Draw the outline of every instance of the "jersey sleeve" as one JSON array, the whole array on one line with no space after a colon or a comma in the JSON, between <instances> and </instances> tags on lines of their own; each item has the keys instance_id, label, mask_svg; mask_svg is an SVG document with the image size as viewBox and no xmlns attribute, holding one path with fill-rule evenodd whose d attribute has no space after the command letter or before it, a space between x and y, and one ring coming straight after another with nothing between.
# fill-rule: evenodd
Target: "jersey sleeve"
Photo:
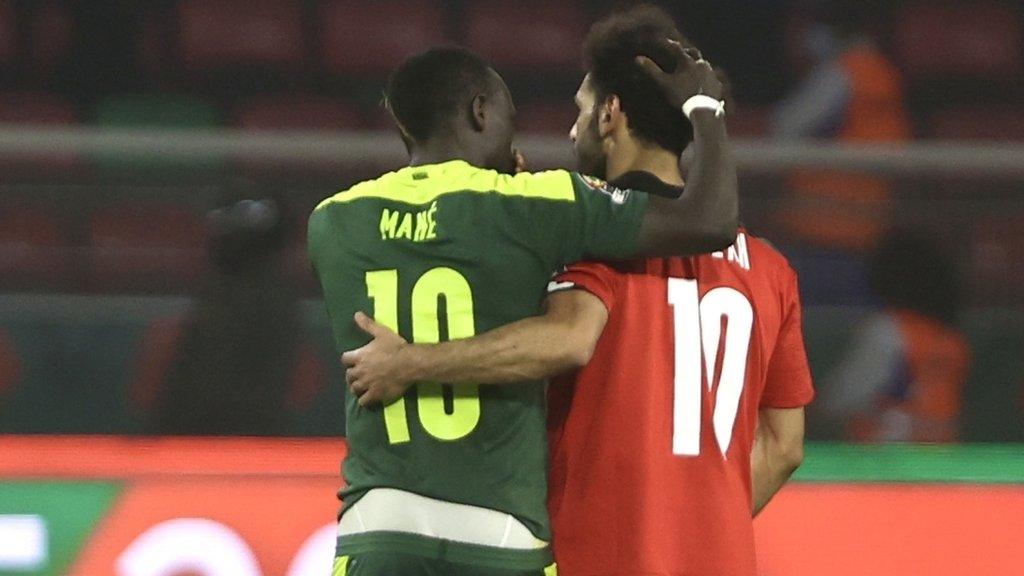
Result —
<instances>
[{"instance_id":1,"label":"jersey sleeve","mask_svg":"<svg viewBox=\"0 0 1024 576\"><path fill-rule=\"evenodd\" d=\"M766 382L760 404L760 408L797 408L807 405L813 399L814 391L802 333L802 314L795 272L789 271L790 283L787 292L787 303L780 332L768 366Z\"/></svg>"},{"instance_id":2,"label":"jersey sleeve","mask_svg":"<svg viewBox=\"0 0 1024 576\"><path fill-rule=\"evenodd\" d=\"M613 260L633 257L648 198L646 193L627 189L618 189L599 179L564 170L535 175L531 182L538 186L557 186L560 201L557 209L545 211L548 216L534 223L547 229L544 235L555 252L555 264L561 265L586 259ZM530 195L537 197L549 197L551 190L537 190Z\"/></svg>"},{"instance_id":3,"label":"jersey sleeve","mask_svg":"<svg viewBox=\"0 0 1024 576\"><path fill-rule=\"evenodd\" d=\"M561 272L555 275L548 287L548 294L567 290L578 289L586 291L600 299L608 311L612 311L621 276L608 265L597 262L580 262L568 266Z\"/></svg>"},{"instance_id":4,"label":"jersey sleeve","mask_svg":"<svg viewBox=\"0 0 1024 576\"><path fill-rule=\"evenodd\" d=\"M327 205L320 205L312 212L308 220L307 231L307 258L315 274L319 276L320 268L323 264L324 253L331 238L330 222Z\"/></svg>"}]
</instances>

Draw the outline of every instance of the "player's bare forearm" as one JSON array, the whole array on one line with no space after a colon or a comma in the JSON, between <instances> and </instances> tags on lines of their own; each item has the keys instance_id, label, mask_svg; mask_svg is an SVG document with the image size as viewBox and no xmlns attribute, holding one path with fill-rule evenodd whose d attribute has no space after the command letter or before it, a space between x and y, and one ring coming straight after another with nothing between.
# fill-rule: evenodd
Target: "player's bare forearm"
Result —
<instances>
[{"instance_id":1,"label":"player's bare forearm","mask_svg":"<svg viewBox=\"0 0 1024 576\"><path fill-rule=\"evenodd\" d=\"M804 417L802 408L794 409L766 409L761 411L751 458L752 492L752 516L758 515L784 485L802 462Z\"/></svg>"},{"instance_id":2,"label":"player's bare forearm","mask_svg":"<svg viewBox=\"0 0 1024 576\"><path fill-rule=\"evenodd\" d=\"M440 344L412 346L405 357L416 380L438 381L453 384L498 384L545 379L585 364L590 359L586 349L574 344L571 328L543 316L530 318L490 331L472 339L451 341Z\"/></svg>"},{"instance_id":3,"label":"player's bare forearm","mask_svg":"<svg viewBox=\"0 0 1024 576\"><path fill-rule=\"evenodd\" d=\"M410 345L392 332L364 318L355 319L362 329L374 336L374 341L361 349L344 353L343 361L347 367L346 380L362 406L389 401L401 396L413 381L435 381L455 385L478 384L502 384L544 379L581 366L588 362L607 319L607 310L597 297L578 289L549 295L544 316L530 317L471 338L428 345Z\"/></svg>"}]
</instances>

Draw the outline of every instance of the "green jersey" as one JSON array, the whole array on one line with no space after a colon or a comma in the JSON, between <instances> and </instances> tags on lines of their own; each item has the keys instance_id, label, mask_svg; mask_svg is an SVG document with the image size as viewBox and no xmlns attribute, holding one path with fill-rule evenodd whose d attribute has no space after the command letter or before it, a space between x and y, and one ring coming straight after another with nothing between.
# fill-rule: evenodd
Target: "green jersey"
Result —
<instances>
[{"instance_id":1,"label":"green jersey","mask_svg":"<svg viewBox=\"0 0 1024 576\"><path fill-rule=\"evenodd\" d=\"M308 250L319 277L339 352L358 348L370 340L352 321L354 312L363 311L413 343L430 343L469 337L539 313L551 273L561 266L584 258L621 259L633 255L647 200L645 193L611 188L598 180L565 171L505 175L457 160L434 165L408 167L359 184L320 203L309 219ZM404 398L383 408L360 408L351 395L346 402L348 454L343 467L346 486L340 494L347 508L373 487L395 488L441 500L487 508L514 515L541 540L551 540L546 508L545 388L542 382L525 382L504 386L451 386L425 381L410 388Z\"/></svg>"}]
</instances>

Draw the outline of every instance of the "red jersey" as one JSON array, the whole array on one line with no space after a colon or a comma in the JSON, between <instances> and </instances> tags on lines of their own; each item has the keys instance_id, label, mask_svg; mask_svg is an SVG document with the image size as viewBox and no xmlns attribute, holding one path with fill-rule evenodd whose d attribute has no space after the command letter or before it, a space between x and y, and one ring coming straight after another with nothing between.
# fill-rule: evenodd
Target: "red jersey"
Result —
<instances>
[{"instance_id":1,"label":"red jersey","mask_svg":"<svg viewBox=\"0 0 1024 576\"><path fill-rule=\"evenodd\" d=\"M767 244L741 231L734 246L723 252L692 258L651 259L619 264L585 263L574 265L553 281L549 290L583 289L602 299L610 314L591 362L573 377L552 382L549 395L551 462L549 507L554 531L554 549L560 573L569 576L753 576L756 572L752 519L750 461L759 408L798 408L811 401L813 390L803 341L796 275L783 256Z\"/></svg>"}]
</instances>

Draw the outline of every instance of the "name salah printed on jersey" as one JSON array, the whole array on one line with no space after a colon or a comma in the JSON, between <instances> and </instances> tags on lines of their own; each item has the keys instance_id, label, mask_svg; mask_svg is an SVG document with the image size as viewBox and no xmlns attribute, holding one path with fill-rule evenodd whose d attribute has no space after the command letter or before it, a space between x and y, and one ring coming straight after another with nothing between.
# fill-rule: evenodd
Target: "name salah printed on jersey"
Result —
<instances>
[{"instance_id":1,"label":"name salah printed on jersey","mask_svg":"<svg viewBox=\"0 0 1024 576\"><path fill-rule=\"evenodd\" d=\"M393 210L386 208L382 210L379 227L382 240L408 240L414 242L423 242L436 239L436 215L438 208L437 202L433 201L427 209L417 212L412 212Z\"/></svg>"},{"instance_id":2,"label":"name salah printed on jersey","mask_svg":"<svg viewBox=\"0 0 1024 576\"><path fill-rule=\"evenodd\" d=\"M581 175L581 179L591 188L597 191L607 195L611 198L612 202L619 205L624 204L629 195L629 191L620 189L613 186L606 181L592 176Z\"/></svg>"}]
</instances>

